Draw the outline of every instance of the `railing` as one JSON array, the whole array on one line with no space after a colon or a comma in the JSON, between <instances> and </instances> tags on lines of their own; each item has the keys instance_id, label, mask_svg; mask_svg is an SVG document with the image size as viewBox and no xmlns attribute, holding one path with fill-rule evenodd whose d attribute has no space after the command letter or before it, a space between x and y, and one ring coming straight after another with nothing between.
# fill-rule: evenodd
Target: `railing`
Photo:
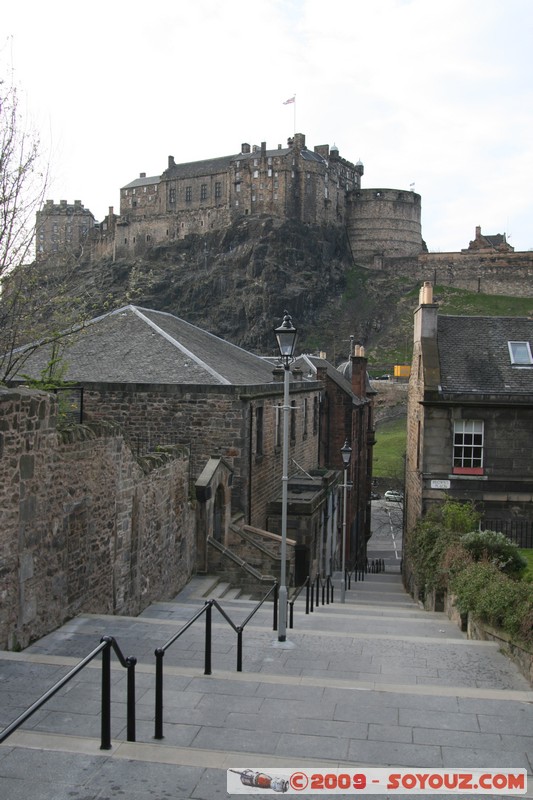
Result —
<instances>
[{"instance_id":1,"label":"railing","mask_svg":"<svg viewBox=\"0 0 533 800\"><path fill-rule=\"evenodd\" d=\"M306 580L298 587L297 587L295 592L289 602L289 628L292 629L294 622L294 605L304 587L306 588L306 614L309 614L309 594L310 576L307 576Z\"/></svg>"},{"instance_id":2,"label":"railing","mask_svg":"<svg viewBox=\"0 0 533 800\"><path fill-rule=\"evenodd\" d=\"M480 525L480 530L486 529L503 533L507 538L521 548L525 548L529 549L533 548L533 525L531 521L526 519L496 520L486 519L482 519Z\"/></svg>"},{"instance_id":3,"label":"railing","mask_svg":"<svg viewBox=\"0 0 533 800\"><path fill-rule=\"evenodd\" d=\"M245 627L269 596L273 593L273 630L277 630L278 616L278 584L274 583L270 589L240 625L236 625L229 616L215 599L208 600L202 608L189 620L162 647L155 649L156 667L155 708L155 729L154 738L163 739L163 659L166 652L204 613L206 617L204 659L204 674L209 676L212 672L211 652L212 648L212 607L215 606L224 618L237 634L237 671L242 673L242 661L243 631Z\"/></svg>"},{"instance_id":4,"label":"railing","mask_svg":"<svg viewBox=\"0 0 533 800\"><path fill-rule=\"evenodd\" d=\"M122 666L128 670L127 683L127 741L136 741L135 704L135 666L138 660L133 657L124 657L115 639L110 636L103 636L99 645L35 702L0 733L0 744L17 729L98 655L102 652L101 721L101 744L100 749L107 750L111 749L111 648L113 648Z\"/></svg>"},{"instance_id":5,"label":"railing","mask_svg":"<svg viewBox=\"0 0 533 800\"><path fill-rule=\"evenodd\" d=\"M308 576L302 585L296 589L295 593L289 603L289 628L293 628L294 616L294 605L304 587L306 590L306 615L314 612L315 606L318 608L320 604L320 597L322 605L333 603L334 599L334 588L330 576L322 577L318 573L313 580Z\"/></svg>"}]
</instances>

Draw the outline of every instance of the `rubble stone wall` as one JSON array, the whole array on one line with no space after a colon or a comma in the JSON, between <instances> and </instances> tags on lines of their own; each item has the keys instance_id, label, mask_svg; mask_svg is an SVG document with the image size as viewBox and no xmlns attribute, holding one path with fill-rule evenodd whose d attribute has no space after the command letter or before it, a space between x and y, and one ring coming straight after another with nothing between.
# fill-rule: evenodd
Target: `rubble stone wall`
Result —
<instances>
[{"instance_id":1,"label":"rubble stone wall","mask_svg":"<svg viewBox=\"0 0 533 800\"><path fill-rule=\"evenodd\" d=\"M24 647L79 613L138 614L152 601L170 598L185 585L193 571L195 558L194 515L189 504L188 453L181 449L137 460L115 426L102 423L59 431L56 425L57 400L47 393L23 389L0 391L0 648Z\"/></svg>"}]
</instances>

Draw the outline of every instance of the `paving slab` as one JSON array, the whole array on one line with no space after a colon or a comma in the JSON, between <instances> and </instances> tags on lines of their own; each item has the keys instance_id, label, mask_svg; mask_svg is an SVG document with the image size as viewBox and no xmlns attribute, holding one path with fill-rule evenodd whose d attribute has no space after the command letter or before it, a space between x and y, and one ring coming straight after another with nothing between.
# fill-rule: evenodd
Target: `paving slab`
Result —
<instances>
[{"instance_id":1,"label":"paving slab","mask_svg":"<svg viewBox=\"0 0 533 800\"><path fill-rule=\"evenodd\" d=\"M399 575L376 574L348 589L345 604L331 603L306 616L300 605L286 643L280 645L272 628L272 607L263 606L244 631L243 673L236 673L237 644L235 633L220 616L213 613L212 675L204 675L205 632L202 624L194 624L164 656L164 740L154 740L155 692L155 649L168 640L199 608L194 582L175 602L154 604L138 618L81 615L20 653L0 653L0 724L6 724L97 645L103 634L114 635L125 655L136 655L137 742L126 743L126 673L112 656L112 750L100 751L100 664L97 659L0 746L0 797L10 800L105 800L123 796L131 800L162 800L166 798L207 800L226 796L226 768L305 767L526 768L530 774L529 798L533 797L533 688L493 643L471 641L441 613L427 614L404 592ZM235 620L245 619L254 604L236 598L221 604Z\"/></svg>"}]
</instances>

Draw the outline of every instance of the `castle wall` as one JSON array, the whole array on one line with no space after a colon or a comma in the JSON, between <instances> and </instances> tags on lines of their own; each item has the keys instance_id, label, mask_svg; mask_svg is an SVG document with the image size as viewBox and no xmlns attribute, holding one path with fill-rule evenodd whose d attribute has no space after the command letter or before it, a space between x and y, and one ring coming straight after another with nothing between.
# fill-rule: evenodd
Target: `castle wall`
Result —
<instances>
[{"instance_id":1,"label":"castle wall","mask_svg":"<svg viewBox=\"0 0 533 800\"><path fill-rule=\"evenodd\" d=\"M497 294L510 296L533 297L533 252L495 252L471 253L458 252L454 253L421 253L418 257L392 258L374 257L371 268L412 280L414 285L429 281L435 285L449 286L486 294Z\"/></svg>"},{"instance_id":2,"label":"castle wall","mask_svg":"<svg viewBox=\"0 0 533 800\"><path fill-rule=\"evenodd\" d=\"M56 429L56 397L35 390L0 390L0 506L3 514L0 529L0 648L23 647L79 613L137 614L153 601L170 598L185 585L193 570L195 553L194 516L189 505L188 455L171 454L138 461L113 426L76 426L63 434Z\"/></svg>"}]
</instances>

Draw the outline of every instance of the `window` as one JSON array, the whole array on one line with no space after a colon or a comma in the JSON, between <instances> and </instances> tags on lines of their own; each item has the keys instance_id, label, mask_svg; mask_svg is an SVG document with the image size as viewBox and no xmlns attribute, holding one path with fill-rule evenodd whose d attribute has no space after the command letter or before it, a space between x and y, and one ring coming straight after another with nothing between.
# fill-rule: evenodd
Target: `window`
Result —
<instances>
[{"instance_id":1,"label":"window","mask_svg":"<svg viewBox=\"0 0 533 800\"><path fill-rule=\"evenodd\" d=\"M308 428L308 399L304 397L303 404L303 436L307 438Z\"/></svg>"},{"instance_id":2,"label":"window","mask_svg":"<svg viewBox=\"0 0 533 800\"><path fill-rule=\"evenodd\" d=\"M204 201L207 199L207 186L206 184L202 184L201 186L200 199Z\"/></svg>"},{"instance_id":3,"label":"window","mask_svg":"<svg viewBox=\"0 0 533 800\"><path fill-rule=\"evenodd\" d=\"M454 421L453 469L453 474L483 474L483 448L484 426L483 421L469 420Z\"/></svg>"},{"instance_id":4,"label":"window","mask_svg":"<svg viewBox=\"0 0 533 800\"><path fill-rule=\"evenodd\" d=\"M191 186L187 186L185 190L185 198L186 202L191 202L192 200L192 188Z\"/></svg>"},{"instance_id":5,"label":"window","mask_svg":"<svg viewBox=\"0 0 533 800\"><path fill-rule=\"evenodd\" d=\"M319 426L319 401L316 395L313 400L313 434L316 435L318 434Z\"/></svg>"},{"instance_id":6,"label":"window","mask_svg":"<svg viewBox=\"0 0 533 800\"><path fill-rule=\"evenodd\" d=\"M296 402L291 400L290 419L290 438L293 443L296 439Z\"/></svg>"},{"instance_id":7,"label":"window","mask_svg":"<svg viewBox=\"0 0 533 800\"><path fill-rule=\"evenodd\" d=\"M176 189L174 188L170 188L169 193L169 201L171 204L175 204L176 200Z\"/></svg>"},{"instance_id":8,"label":"window","mask_svg":"<svg viewBox=\"0 0 533 800\"><path fill-rule=\"evenodd\" d=\"M222 195L222 186L221 182L216 182L215 185L215 197L216 199L220 199Z\"/></svg>"},{"instance_id":9,"label":"window","mask_svg":"<svg viewBox=\"0 0 533 800\"><path fill-rule=\"evenodd\" d=\"M257 406L256 411L256 455L259 456L263 454L263 406Z\"/></svg>"},{"instance_id":10,"label":"window","mask_svg":"<svg viewBox=\"0 0 533 800\"><path fill-rule=\"evenodd\" d=\"M510 341L508 344L511 360L511 364L516 365L531 365L533 361L529 341L522 342Z\"/></svg>"}]
</instances>

